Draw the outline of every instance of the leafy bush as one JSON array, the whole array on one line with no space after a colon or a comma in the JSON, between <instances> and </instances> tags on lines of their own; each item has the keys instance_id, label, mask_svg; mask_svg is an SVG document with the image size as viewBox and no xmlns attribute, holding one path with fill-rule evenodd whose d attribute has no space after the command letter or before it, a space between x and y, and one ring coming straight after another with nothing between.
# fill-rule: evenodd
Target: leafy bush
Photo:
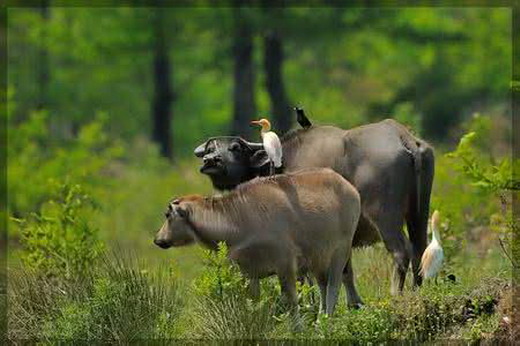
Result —
<instances>
[{"instance_id":1,"label":"leafy bush","mask_svg":"<svg viewBox=\"0 0 520 346\"><path fill-rule=\"evenodd\" d=\"M33 213L26 218L18 220L20 227L21 240L23 248L21 259L26 267L37 271L41 274L49 276L59 276L69 278L83 275L91 269L102 248L101 244L98 240L97 230L92 228L88 221L88 213L94 204L90 197L84 193L79 185L63 184L58 187L52 199L45 203L39 214Z\"/></svg>"},{"instance_id":2,"label":"leafy bush","mask_svg":"<svg viewBox=\"0 0 520 346\"><path fill-rule=\"evenodd\" d=\"M481 151L489 126L486 121L481 121L482 117L476 117L473 123L475 130L468 133L462 137L456 150L447 156L455 160L455 168L463 174L466 179L482 193L487 195L495 200L496 206L495 211L483 215L489 215L488 223L491 229L497 232L502 249L513 265L518 266L511 255L511 251L519 251L520 248L513 248L513 234L518 230L518 226L514 218L512 208L512 194L520 190L520 179L519 175L520 161L512 161L510 157L502 157L498 160L494 157ZM500 202L500 208L497 207Z\"/></svg>"},{"instance_id":3,"label":"leafy bush","mask_svg":"<svg viewBox=\"0 0 520 346\"><path fill-rule=\"evenodd\" d=\"M478 136L478 132L471 132L464 135L460 141L456 151L448 154L448 157L458 159L456 168L462 172L470 180L473 185L488 191L497 192L501 192L505 190L520 190L520 179L513 177L512 163L510 158L506 157L501 159L499 163L486 162L475 146Z\"/></svg>"},{"instance_id":4,"label":"leafy bush","mask_svg":"<svg viewBox=\"0 0 520 346\"><path fill-rule=\"evenodd\" d=\"M244 278L236 265L232 264L227 258L228 254L227 246L223 243L219 243L217 251L206 250L203 252L205 269L195 283L195 289L197 294L201 296L217 299L222 299L228 297L233 298L238 295L242 296L246 294L246 283Z\"/></svg>"},{"instance_id":5,"label":"leafy bush","mask_svg":"<svg viewBox=\"0 0 520 346\"><path fill-rule=\"evenodd\" d=\"M465 266L466 257L460 255L485 256L498 236L506 242L507 225L512 220L507 216L511 198L509 189L517 185L519 180L512 175L512 163L507 154L510 149L501 137L507 137L507 131L503 128L504 124L499 120L484 116L475 116L462 126L468 134L462 136L459 144L455 150L444 155L437 155L436 162L434 188L432 195L432 209L439 209L442 217L441 230L446 257L446 270L454 271ZM461 247L470 251L460 252Z\"/></svg>"}]
</instances>

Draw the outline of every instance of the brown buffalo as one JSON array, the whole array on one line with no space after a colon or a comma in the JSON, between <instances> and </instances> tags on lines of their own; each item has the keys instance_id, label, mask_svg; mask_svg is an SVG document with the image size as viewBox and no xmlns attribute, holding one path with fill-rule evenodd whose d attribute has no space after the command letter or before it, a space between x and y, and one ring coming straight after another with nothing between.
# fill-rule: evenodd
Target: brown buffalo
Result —
<instances>
[{"instance_id":1,"label":"brown buffalo","mask_svg":"<svg viewBox=\"0 0 520 346\"><path fill-rule=\"evenodd\" d=\"M259 178L243 184L229 194L214 197L190 196L177 199L170 203L166 215L167 219L155 237L154 243L163 248L186 245L196 241L210 248L215 248L218 242L224 242L228 246L230 259L237 263L242 272L251 279L251 290L256 297L259 293L259 279L275 274L279 277L283 293L291 307L297 307L296 280L298 271L303 268L314 275L320 288L321 310L328 314L333 314L341 284L343 271L350 258L352 241L360 214L360 198L356 189L347 181L331 169L311 169L292 174L283 174L268 178Z\"/></svg>"}]
</instances>

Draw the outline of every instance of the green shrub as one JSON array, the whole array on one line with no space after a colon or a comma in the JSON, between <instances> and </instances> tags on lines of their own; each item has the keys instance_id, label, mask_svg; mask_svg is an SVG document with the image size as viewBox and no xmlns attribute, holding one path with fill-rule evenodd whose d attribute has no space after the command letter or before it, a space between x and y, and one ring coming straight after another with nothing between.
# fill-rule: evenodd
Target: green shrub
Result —
<instances>
[{"instance_id":1,"label":"green shrub","mask_svg":"<svg viewBox=\"0 0 520 346\"><path fill-rule=\"evenodd\" d=\"M467 245L479 245L469 243L473 239L481 239L483 233L489 239L495 239L497 234L503 242L507 243L515 227L511 215L511 191L519 187L519 179L513 175L513 163L507 155L507 149L501 144L494 143L493 138L500 135L494 134L495 126L490 117L480 116L475 116L463 126L468 133L462 136L458 146L455 150L444 155L437 155L436 162L434 188L432 195L432 210L436 209L440 210L442 219L441 230L446 257L445 269L452 271L464 267L465 256L461 256L460 249L468 249ZM461 253L476 256L474 250L470 249ZM493 245L488 241L487 247Z\"/></svg>"},{"instance_id":2,"label":"green shrub","mask_svg":"<svg viewBox=\"0 0 520 346\"><path fill-rule=\"evenodd\" d=\"M495 204L494 210L484 214L491 229L498 233L500 243L505 254L513 265L517 267L518 263L513 260L512 252L519 253L520 248L514 248L513 235L518 229L517 220L514 219L512 206L513 194L520 192L520 160L513 161L507 156L497 159L487 152L482 151L482 147L486 148L485 140L489 138L489 118L477 117L473 122L472 131L462 137L456 150L447 155L454 160L455 169L462 173L465 178L469 180L470 184L476 188L480 194L487 195Z\"/></svg>"},{"instance_id":3,"label":"green shrub","mask_svg":"<svg viewBox=\"0 0 520 346\"><path fill-rule=\"evenodd\" d=\"M89 212L95 204L82 190L80 186L66 183L57 187L55 194L49 201L44 204L39 214L33 213L26 218L18 220L20 227L21 241L23 248L21 258L25 266L47 276L62 276L67 278L76 277L84 274L91 269L102 248L101 244L98 240L97 230L92 228L88 221Z\"/></svg>"},{"instance_id":4,"label":"green shrub","mask_svg":"<svg viewBox=\"0 0 520 346\"><path fill-rule=\"evenodd\" d=\"M205 250L203 257L205 269L196 281L194 286L197 295L217 299L222 299L226 297L233 298L238 295L242 296L246 294L246 281L240 272L237 266L231 263L228 259L228 249L224 243L219 243L217 251Z\"/></svg>"},{"instance_id":5,"label":"green shrub","mask_svg":"<svg viewBox=\"0 0 520 346\"><path fill-rule=\"evenodd\" d=\"M63 181L68 180L80 184L91 193L95 185L102 185L106 182L106 178L102 173L109 163L123 154L123 147L118 140L109 138L104 129L106 121L106 115L100 114L91 122L80 128L77 135L70 139L60 139L50 128L50 120L46 112L34 112L28 120L17 125L11 124L9 129L8 164L8 180L9 208L10 214L19 217L31 212L36 212L52 193L54 182L57 176Z\"/></svg>"}]
</instances>

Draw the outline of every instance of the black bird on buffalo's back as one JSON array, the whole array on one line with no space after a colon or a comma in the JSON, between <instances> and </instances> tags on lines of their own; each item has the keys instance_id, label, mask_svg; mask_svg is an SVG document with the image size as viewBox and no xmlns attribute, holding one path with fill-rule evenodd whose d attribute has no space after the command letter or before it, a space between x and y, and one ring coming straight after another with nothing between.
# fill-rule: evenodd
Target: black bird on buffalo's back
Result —
<instances>
[{"instance_id":1,"label":"black bird on buffalo's back","mask_svg":"<svg viewBox=\"0 0 520 346\"><path fill-rule=\"evenodd\" d=\"M304 110L303 109L299 107L295 107L294 110L296 111L297 117L297 121L300 126L305 129L311 128L312 124L305 114Z\"/></svg>"}]
</instances>

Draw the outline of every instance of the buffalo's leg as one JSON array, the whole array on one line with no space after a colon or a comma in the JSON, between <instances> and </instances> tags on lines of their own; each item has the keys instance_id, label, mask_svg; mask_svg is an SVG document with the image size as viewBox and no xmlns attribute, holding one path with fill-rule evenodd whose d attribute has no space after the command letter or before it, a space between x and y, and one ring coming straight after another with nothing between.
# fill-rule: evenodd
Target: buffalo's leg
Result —
<instances>
[{"instance_id":1,"label":"buffalo's leg","mask_svg":"<svg viewBox=\"0 0 520 346\"><path fill-rule=\"evenodd\" d=\"M392 252L394 259L395 263L394 272L392 279L392 284L391 293L394 295L401 293L403 290L410 261L405 239L402 247L405 249L400 249Z\"/></svg>"},{"instance_id":2,"label":"buffalo's leg","mask_svg":"<svg viewBox=\"0 0 520 346\"><path fill-rule=\"evenodd\" d=\"M416 232L419 232L419 229L418 229L408 221L407 226L412 245L411 262L412 266L413 280L413 284L414 288L420 286L422 283L422 277L420 273L420 268L421 258L424 251L426 247L426 239L424 242L424 246L422 239L420 242L414 237Z\"/></svg>"},{"instance_id":3,"label":"buffalo's leg","mask_svg":"<svg viewBox=\"0 0 520 346\"><path fill-rule=\"evenodd\" d=\"M395 265L392 280L391 293L395 295L403 291L407 272L410 262L409 248L408 244L409 242L402 231L403 225L403 220L399 210L403 210L398 205L394 205L395 210L391 209L387 211L375 219L381 235L387 249L393 256Z\"/></svg>"},{"instance_id":4,"label":"buffalo's leg","mask_svg":"<svg viewBox=\"0 0 520 346\"><path fill-rule=\"evenodd\" d=\"M299 314L298 299L296 289L296 271L288 272L279 275L279 279L281 287L282 293L289 307L290 313L293 319L293 327L295 331L300 331L302 328L302 323Z\"/></svg>"},{"instance_id":5,"label":"buffalo's leg","mask_svg":"<svg viewBox=\"0 0 520 346\"><path fill-rule=\"evenodd\" d=\"M296 263L292 261L285 267L281 269L278 273L278 275L282 293L286 303L290 311L294 318L296 330L297 329L301 328L299 316L298 300L296 288L296 276L297 278Z\"/></svg>"},{"instance_id":6,"label":"buffalo's leg","mask_svg":"<svg viewBox=\"0 0 520 346\"><path fill-rule=\"evenodd\" d=\"M343 283L346 290L346 294L347 304L349 307L357 309L363 306L363 302L358 293L355 286L355 282L351 259L349 259L347 263L343 272Z\"/></svg>"},{"instance_id":7,"label":"buffalo's leg","mask_svg":"<svg viewBox=\"0 0 520 346\"><path fill-rule=\"evenodd\" d=\"M288 273L279 276L282 293L284 296L286 303L290 309L295 311L297 310L298 302L296 290L296 280L295 276Z\"/></svg>"},{"instance_id":8,"label":"buffalo's leg","mask_svg":"<svg viewBox=\"0 0 520 346\"><path fill-rule=\"evenodd\" d=\"M348 256L349 257L350 253L347 255L346 251L342 250L337 250L332 257L330 265L328 271L326 299L326 315L332 315L334 311L337 301L341 284L343 271L345 267Z\"/></svg>"},{"instance_id":9,"label":"buffalo's leg","mask_svg":"<svg viewBox=\"0 0 520 346\"><path fill-rule=\"evenodd\" d=\"M249 284L248 286L249 292L253 300L257 301L260 297L260 283L258 278L252 278L249 280Z\"/></svg>"},{"instance_id":10,"label":"buffalo's leg","mask_svg":"<svg viewBox=\"0 0 520 346\"><path fill-rule=\"evenodd\" d=\"M326 307L327 287L327 282L328 278L327 277L327 273L321 273L317 275L316 276L316 277L320 291L320 304L319 313L325 313L326 311Z\"/></svg>"},{"instance_id":11,"label":"buffalo's leg","mask_svg":"<svg viewBox=\"0 0 520 346\"><path fill-rule=\"evenodd\" d=\"M307 282L308 286L312 288L314 286L314 282L312 277L309 272L305 276L305 278ZM311 304L313 304L314 305L316 301L315 294L314 290L311 290L310 294L310 298Z\"/></svg>"}]
</instances>

